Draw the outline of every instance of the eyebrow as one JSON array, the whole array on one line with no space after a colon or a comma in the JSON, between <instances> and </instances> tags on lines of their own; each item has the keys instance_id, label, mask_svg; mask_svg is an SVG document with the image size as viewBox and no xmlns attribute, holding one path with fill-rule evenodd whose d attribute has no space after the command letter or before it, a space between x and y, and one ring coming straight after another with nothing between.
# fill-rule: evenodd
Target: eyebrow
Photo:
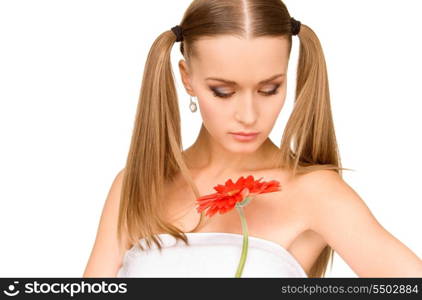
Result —
<instances>
[{"instance_id":1,"label":"eyebrow","mask_svg":"<svg viewBox=\"0 0 422 300\"><path fill-rule=\"evenodd\" d=\"M220 78L211 77L207 77L206 80L214 80L223 82L229 84L237 85L238 84L234 81L229 80ZM277 74L267 79L260 81L259 84L263 84L273 80L277 78L285 75L285 73L280 73L282 74Z\"/></svg>"}]
</instances>

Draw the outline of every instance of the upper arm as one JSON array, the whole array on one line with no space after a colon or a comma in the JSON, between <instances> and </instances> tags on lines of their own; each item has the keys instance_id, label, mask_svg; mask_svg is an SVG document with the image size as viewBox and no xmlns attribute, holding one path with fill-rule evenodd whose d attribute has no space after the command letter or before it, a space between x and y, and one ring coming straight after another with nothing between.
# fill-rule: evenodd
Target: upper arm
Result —
<instances>
[{"instance_id":1,"label":"upper arm","mask_svg":"<svg viewBox=\"0 0 422 300\"><path fill-rule=\"evenodd\" d=\"M120 201L120 195L124 173L124 168L116 176L111 186L106 200L104 204L96 236L95 242L93 247L83 275L83 277L115 277L122 260L125 249L124 244L125 243L124 238L121 244L118 243L117 236L117 224Z\"/></svg>"},{"instance_id":2,"label":"upper arm","mask_svg":"<svg viewBox=\"0 0 422 300\"><path fill-rule=\"evenodd\" d=\"M310 228L321 235L326 241L346 262L359 277L422 277L422 261L406 246L381 226L359 195L342 179L338 173L332 170L321 170L312 172L303 176L301 187L304 191L309 210L310 220Z\"/></svg>"}]
</instances>

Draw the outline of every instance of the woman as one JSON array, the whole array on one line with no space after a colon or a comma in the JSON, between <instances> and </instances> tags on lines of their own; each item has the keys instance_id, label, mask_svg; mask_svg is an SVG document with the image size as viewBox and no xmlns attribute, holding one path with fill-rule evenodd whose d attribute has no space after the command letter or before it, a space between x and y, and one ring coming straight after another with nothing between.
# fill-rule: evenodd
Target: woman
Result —
<instances>
[{"instance_id":1,"label":"woman","mask_svg":"<svg viewBox=\"0 0 422 300\"><path fill-rule=\"evenodd\" d=\"M231 178L250 175L278 180L282 187L281 191L257 196L245 209L251 243L251 251L245 269L245 276L323 277L334 249L360 277L422 277L422 261L414 253L379 224L361 198L342 178L342 171L331 112L327 72L322 48L316 35L311 28L291 17L285 5L279 0L195 0L188 8L180 24L161 34L152 45L146 62L131 145L125 168L116 176L105 204L94 246L83 277L144 276L156 277L189 276L230 276L238 259L242 240L239 218L235 211L207 218L195 210L195 198L213 192L213 187ZM192 147L182 150L178 102L170 60L171 49L175 42L181 42L180 50L185 59L178 64L185 91L190 95L189 107L193 113L199 109L203 122L199 135ZM279 149L268 137L283 106L286 95L287 71L293 36L299 37L300 48L296 82L295 106L284 131Z\"/></svg>"}]
</instances>

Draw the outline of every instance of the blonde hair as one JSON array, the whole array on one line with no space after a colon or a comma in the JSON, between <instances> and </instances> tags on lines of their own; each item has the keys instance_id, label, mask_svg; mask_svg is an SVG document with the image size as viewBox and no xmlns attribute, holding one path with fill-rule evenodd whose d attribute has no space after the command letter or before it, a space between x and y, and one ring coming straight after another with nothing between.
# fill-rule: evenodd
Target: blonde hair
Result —
<instances>
[{"instance_id":1,"label":"blonde hair","mask_svg":"<svg viewBox=\"0 0 422 300\"><path fill-rule=\"evenodd\" d=\"M178 102L170 56L172 48L176 40L175 34L169 29L158 36L149 51L144 70L132 137L124 174L118 223L118 239L122 240L122 233L126 234L129 243L144 249L138 242L142 236L149 248L154 242L161 251L161 245L155 233L166 232L188 244L186 236L183 231L166 221L162 216L164 199L163 186L174 179L176 174L181 174L197 197L201 197L187 166L182 145L180 116ZM280 154L275 163L277 167L293 170L293 174L304 173L320 169L333 169L341 175L341 165L331 111L327 72L323 51L318 38L311 28L302 23L299 34L300 45L294 108L285 128L281 141ZM187 9L180 24L183 29L183 40L180 45L180 50L189 65L190 57L195 56L195 41L203 37L216 37L223 34L244 37L248 35L252 37L267 36L284 37L289 40L289 54L292 46L290 14L281 0L194 0ZM333 260L333 249L327 245L322 251L308 274L309 277L324 277L329 259ZM190 233L200 228L204 220L204 213L202 213L198 224ZM250 32L245 31L246 18L250 24Z\"/></svg>"}]
</instances>

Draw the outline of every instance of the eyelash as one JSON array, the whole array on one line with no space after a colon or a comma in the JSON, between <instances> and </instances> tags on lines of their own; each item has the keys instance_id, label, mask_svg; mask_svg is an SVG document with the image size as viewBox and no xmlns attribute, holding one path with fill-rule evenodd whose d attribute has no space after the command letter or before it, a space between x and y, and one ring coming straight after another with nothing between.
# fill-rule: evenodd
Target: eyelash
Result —
<instances>
[{"instance_id":1,"label":"eyelash","mask_svg":"<svg viewBox=\"0 0 422 300\"><path fill-rule=\"evenodd\" d=\"M221 93L216 90L212 88L211 89L212 93L213 91L214 96L221 98L228 98L234 94L234 93L227 94ZM281 84L277 85L275 89L269 92L261 92L266 96L270 96L274 95L278 93L278 90L280 86L280 85Z\"/></svg>"}]
</instances>

